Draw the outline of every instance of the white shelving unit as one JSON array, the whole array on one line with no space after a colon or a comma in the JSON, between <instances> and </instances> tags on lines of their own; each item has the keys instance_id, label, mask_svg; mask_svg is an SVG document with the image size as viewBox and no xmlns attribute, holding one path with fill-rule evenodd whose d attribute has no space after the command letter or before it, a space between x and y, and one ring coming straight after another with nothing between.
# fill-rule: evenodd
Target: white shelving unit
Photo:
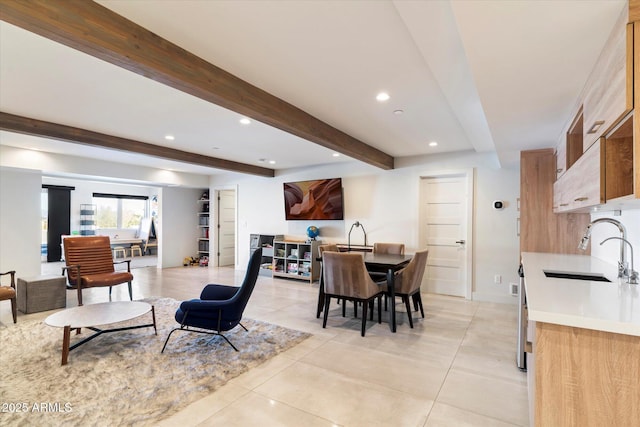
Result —
<instances>
[{"instance_id":1,"label":"white shelving unit","mask_svg":"<svg viewBox=\"0 0 640 427\"><path fill-rule=\"evenodd\" d=\"M209 257L210 245L210 202L206 192L207 198L202 198L197 201L198 205L198 213L197 211L199 232L198 243L198 249L197 254L201 257L205 256Z\"/></svg>"},{"instance_id":2,"label":"white shelving unit","mask_svg":"<svg viewBox=\"0 0 640 427\"><path fill-rule=\"evenodd\" d=\"M273 245L273 276L290 278L312 282L319 279L320 269L317 259L319 242L315 241L308 243L304 242L286 241L275 241Z\"/></svg>"}]
</instances>

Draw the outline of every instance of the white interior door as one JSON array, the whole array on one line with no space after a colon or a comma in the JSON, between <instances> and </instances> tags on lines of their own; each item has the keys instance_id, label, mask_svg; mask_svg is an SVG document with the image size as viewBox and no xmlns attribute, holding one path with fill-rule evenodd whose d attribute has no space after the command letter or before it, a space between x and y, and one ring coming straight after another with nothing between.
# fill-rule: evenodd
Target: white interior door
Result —
<instances>
[{"instance_id":1,"label":"white interior door","mask_svg":"<svg viewBox=\"0 0 640 427\"><path fill-rule=\"evenodd\" d=\"M469 273L471 264L471 215L473 180L473 171L452 174L422 177L420 187L420 218L421 246L428 248L429 252L423 288L427 292L471 298L471 282Z\"/></svg>"},{"instance_id":2,"label":"white interior door","mask_svg":"<svg viewBox=\"0 0 640 427\"><path fill-rule=\"evenodd\" d=\"M217 235L217 242L218 266L231 266L235 265L235 245L236 237L235 233L236 227L236 214L235 210L236 202L236 195L235 190L221 190L218 192L217 226L218 230Z\"/></svg>"}]
</instances>

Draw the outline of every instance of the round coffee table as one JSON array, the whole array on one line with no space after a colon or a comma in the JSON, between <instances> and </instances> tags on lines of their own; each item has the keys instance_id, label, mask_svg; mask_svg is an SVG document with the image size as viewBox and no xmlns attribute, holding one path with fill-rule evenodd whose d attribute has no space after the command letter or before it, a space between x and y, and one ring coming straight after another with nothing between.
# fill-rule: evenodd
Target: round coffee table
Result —
<instances>
[{"instance_id":1,"label":"round coffee table","mask_svg":"<svg viewBox=\"0 0 640 427\"><path fill-rule=\"evenodd\" d=\"M85 305L62 310L49 316L44 320L46 325L63 328L62 365L67 364L70 351L104 333L114 332L149 327L153 327L157 336L157 331L154 307L146 302L132 301L111 302ZM110 329L100 329L96 326L111 324L130 320L141 316L149 312L152 314L153 323ZM70 346L70 335L71 329L77 329L79 334L82 327L95 331L96 333Z\"/></svg>"}]
</instances>

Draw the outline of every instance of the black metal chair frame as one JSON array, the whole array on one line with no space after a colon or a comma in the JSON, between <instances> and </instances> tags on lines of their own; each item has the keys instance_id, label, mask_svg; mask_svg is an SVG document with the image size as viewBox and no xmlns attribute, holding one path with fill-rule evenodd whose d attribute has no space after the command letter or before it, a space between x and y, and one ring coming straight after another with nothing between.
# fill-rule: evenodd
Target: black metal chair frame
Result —
<instances>
[{"instance_id":1,"label":"black metal chair frame","mask_svg":"<svg viewBox=\"0 0 640 427\"><path fill-rule=\"evenodd\" d=\"M190 329L189 326L185 326L185 321L188 317L189 311L186 312L180 327L172 329L166 339L162 349L161 353L163 353L172 334L176 331L182 331L189 332L198 333L217 336L221 336L235 351L239 351L234 345L221 331L222 309L218 309L218 320L217 331L206 330L200 329ZM247 328L239 322L238 324L246 331L248 332Z\"/></svg>"}]
</instances>

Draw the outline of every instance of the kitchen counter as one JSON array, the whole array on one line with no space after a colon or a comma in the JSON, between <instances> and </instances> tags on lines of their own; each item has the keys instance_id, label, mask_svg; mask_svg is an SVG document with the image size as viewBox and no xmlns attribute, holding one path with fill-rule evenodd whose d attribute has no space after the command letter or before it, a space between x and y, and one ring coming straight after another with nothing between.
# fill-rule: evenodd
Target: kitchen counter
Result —
<instances>
[{"instance_id":1,"label":"kitchen counter","mask_svg":"<svg viewBox=\"0 0 640 427\"><path fill-rule=\"evenodd\" d=\"M591 256L536 253L526 252L521 255L524 269L529 320L567 326L635 336L640 336L640 285L631 285L617 278L617 266ZM547 278L542 270L550 270L589 273L603 273L612 283L558 278Z\"/></svg>"}]
</instances>

